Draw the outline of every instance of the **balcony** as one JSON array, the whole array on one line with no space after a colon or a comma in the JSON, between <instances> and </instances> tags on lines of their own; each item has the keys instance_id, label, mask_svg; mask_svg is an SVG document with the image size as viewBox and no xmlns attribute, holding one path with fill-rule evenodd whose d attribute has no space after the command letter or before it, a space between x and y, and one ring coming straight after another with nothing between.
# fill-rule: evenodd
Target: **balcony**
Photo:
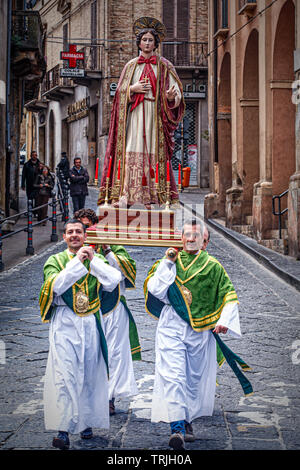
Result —
<instances>
[{"instance_id":1,"label":"balcony","mask_svg":"<svg viewBox=\"0 0 300 470\"><path fill-rule=\"evenodd\" d=\"M239 0L239 9L238 14L241 15L246 15L248 18L253 17L255 10L257 6L257 2L255 1Z\"/></svg>"},{"instance_id":2,"label":"balcony","mask_svg":"<svg viewBox=\"0 0 300 470\"><path fill-rule=\"evenodd\" d=\"M220 40L222 41L226 39L228 35L229 31L229 28L227 27L221 27L223 28L219 28L213 36L214 39Z\"/></svg>"},{"instance_id":3,"label":"balcony","mask_svg":"<svg viewBox=\"0 0 300 470\"><path fill-rule=\"evenodd\" d=\"M49 70L46 74L41 86L41 97L56 101L60 101L66 97L74 94L74 84L72 79L63 77L60 77L60 69L61 67L59 63L56 66Z\"/></svg>"},{"instance_id":4,"label":"balcony","mask_svg":"<svg viewBox=\"0 0 300 470\"><path fill-rule=\"evenodd\" d=\"M162 45L162 55L167 59L177 68L207 68L207 61L208 43L204 42L175 41L165 41Z\"/></svg>"},{"instance_id":5,"label":"balcony","mask_svg":"<svg viewBox=\"0 0 300 470\"><path fill-rule=\"evenodd\" d=\"M44 42L42 25L39 13L36 11L13 11L12 20L12 34L11 38L12 52L12 72L19 78L26 80L42 80L46 70L46 64L44 58Z\"/></svg>"},{"instance_id":6,"label":"balcony","mask_svg":"<svg viewBox=\"0 0 300 470\"><path fill-rule=\"evenodd\" d=\"M102 78L102 74L101 70L104 65L104 49L101 44L101 47L85 46L77 52L83 52L85 57L85 61L78 60L77 63L78 68L85 68L84 77L79 77L73 78L73 82L79 85L90 86L93 80L99 80Z\"/></svg>"}]
</instances>

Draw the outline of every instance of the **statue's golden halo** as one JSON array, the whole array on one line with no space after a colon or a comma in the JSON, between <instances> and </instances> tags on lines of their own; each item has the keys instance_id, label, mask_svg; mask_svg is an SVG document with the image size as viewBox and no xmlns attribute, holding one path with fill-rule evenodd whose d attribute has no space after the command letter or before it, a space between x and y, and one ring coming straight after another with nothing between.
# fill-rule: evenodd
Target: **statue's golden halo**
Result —
<instances>
[{"instance_id":1,"label":"statue's golden halo","mask_svg":"<svg viewBox=\"0 0 300 470\"><path fill-rule=\"evenodd\" d=\"M154 29L157 33L161 42L163 41L166 35L166 29L164 25L158 20L152 17L141 17L135 21L133 27L133 31L136 37L142 30L147 29Z\"/></svg>"}]
</instances>

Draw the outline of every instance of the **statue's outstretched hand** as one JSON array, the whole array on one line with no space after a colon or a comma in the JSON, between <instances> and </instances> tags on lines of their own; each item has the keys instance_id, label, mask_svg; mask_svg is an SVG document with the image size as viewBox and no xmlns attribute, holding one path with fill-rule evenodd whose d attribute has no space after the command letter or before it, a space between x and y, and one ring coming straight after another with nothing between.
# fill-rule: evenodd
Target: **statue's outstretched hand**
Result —
<instances>
[{"instance_id":1,"label":"statue's outstretched hand","mask_svg":"<svg viewBox=\"0 0 300 470\"><path fill-rule=\"evenodd\" d=\"M173 86L169 88L166 92L166 94L168 101L172 101L175 100L178 93L177 94L177 90L174 84Z\"/></svg>"}]
</instances>

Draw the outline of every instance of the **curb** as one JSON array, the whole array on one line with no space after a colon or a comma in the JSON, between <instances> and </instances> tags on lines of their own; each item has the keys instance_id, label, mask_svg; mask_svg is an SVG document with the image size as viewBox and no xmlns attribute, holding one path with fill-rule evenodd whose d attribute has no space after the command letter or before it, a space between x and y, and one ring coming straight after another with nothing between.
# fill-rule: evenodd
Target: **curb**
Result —
<instances>
[{"instance_id":1,"label":"curb","mask_svg":"<svg viewBox=\"0 0 300 470\"><path fill-rule=\"evenodd\" d=\"M228 239L241 248L253 257L259 262L289 284L299 291L300 291L300 280L291 274L286 271L282 269L274 263L266 256L247 244L236 235L237 232L235 232L223 226L216 222L212 219L207 219L205 218L194 210L187 206L185 207L206 223L220 233L221 233ZM186 204L179 202L184 206Z\"/></svg>"}]
</instances>

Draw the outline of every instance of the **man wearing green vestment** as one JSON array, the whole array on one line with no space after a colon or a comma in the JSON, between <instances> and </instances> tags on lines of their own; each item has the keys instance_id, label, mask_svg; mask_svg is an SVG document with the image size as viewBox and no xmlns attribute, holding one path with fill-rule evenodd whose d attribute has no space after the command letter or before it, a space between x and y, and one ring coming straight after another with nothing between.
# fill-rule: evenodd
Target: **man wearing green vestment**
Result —
<instances>
[{"instance_id":1,"label":"man wearing green vestment","mask_svg":"<svg viewBox=\"0 0 300 470\"><path fill-rule=\"evenodd\" d=\"M239 379L246 394L252 392L252 386L237 368L237 361L245 371L249 367L225 345L219 337L219 333L229 333L235 337L241 337L237 295L230 279L223 266L203 249L203 227L200 221L194 220L184 222L182 237L183 250L179 252L173 248L168 249L164 258L156 262L150 270L144 285L146 311L158 319L155 348L156 355L155 366L155 376L151 418L151 422L168 421L171 427L170 447L183 450L185 441L195 441L191 422L201 416L209 416L213 413L216 382L217 358L219 363L226 358ZM216 352L220 347L222 352L221 356Z\"/></svg>"},{"instance_id":2,"label":"man wearing green vestment","mask_svg":"<svg viewBox=\"0 0 300 470\"><path fill-rule=\"evenodd\" d=\"M120 245L102 245L99 252L104 255L110 265L114 267L120 271L122 278L119 287L119 296L118 301L113 309L103 311L105 333L108 349L108 361L110 374L109 383L109 405L110 415L115 414L115 399L129 397L136 395L138 391L134 375L133 360L141 360L141 348L139 342L138 331L133 316L128 307L126 302L125 295L126 289L134 289L136 276L136 264L125 248Z\"/></svg>"},{"instance_id":3,"label":"man wearing green vestment","mask_svg":"<svg viewBox=\"0 0 300 470\"><path fill-rule=\"evenodd\" d=\"M102 300L102 311L104 319L104 324L105 334L108 350L109 380L109 411L110 415L115 414L115 398L121 398L133 396L138 393L132 361L141 359L141 348L139 342L138 331L133 317L127 305L125 297L125 289L135 289L136 269L136 264L125 248L119 245L105 245L99 246L94 246L95 250L105 257L110 265L114 267L120 271L122 278L117 290L112 296L103 295ZM82 209L75 214L88 228L94 225L97 221L96 213L90 209Z\"/></svg>"},{"instance_id":4,"label":"man wearing green vestment","mask_svg":"<svg viewBox=\"0 0 300 470\"><path fill-rule=\"evenodd\" d=\"M92 247L83 245L86 238L85 226L77 219L66 222L63 237L67 245L66 251L50 256L44 266L44 279L39 299L42 321L49 322L49 351L44 384L44 404L45 424L46 430L58 430L58 435L53 440L53 446L62 449L70 448L69 433L80 433L82 438L87 439L93 436L92 427L109 429L108 394L108 358L101 307L101 303L104 292L114 292L121 280L121 276L118 270L110 266L103 256L95 253Z\"/></svg>"}]
</instances>

